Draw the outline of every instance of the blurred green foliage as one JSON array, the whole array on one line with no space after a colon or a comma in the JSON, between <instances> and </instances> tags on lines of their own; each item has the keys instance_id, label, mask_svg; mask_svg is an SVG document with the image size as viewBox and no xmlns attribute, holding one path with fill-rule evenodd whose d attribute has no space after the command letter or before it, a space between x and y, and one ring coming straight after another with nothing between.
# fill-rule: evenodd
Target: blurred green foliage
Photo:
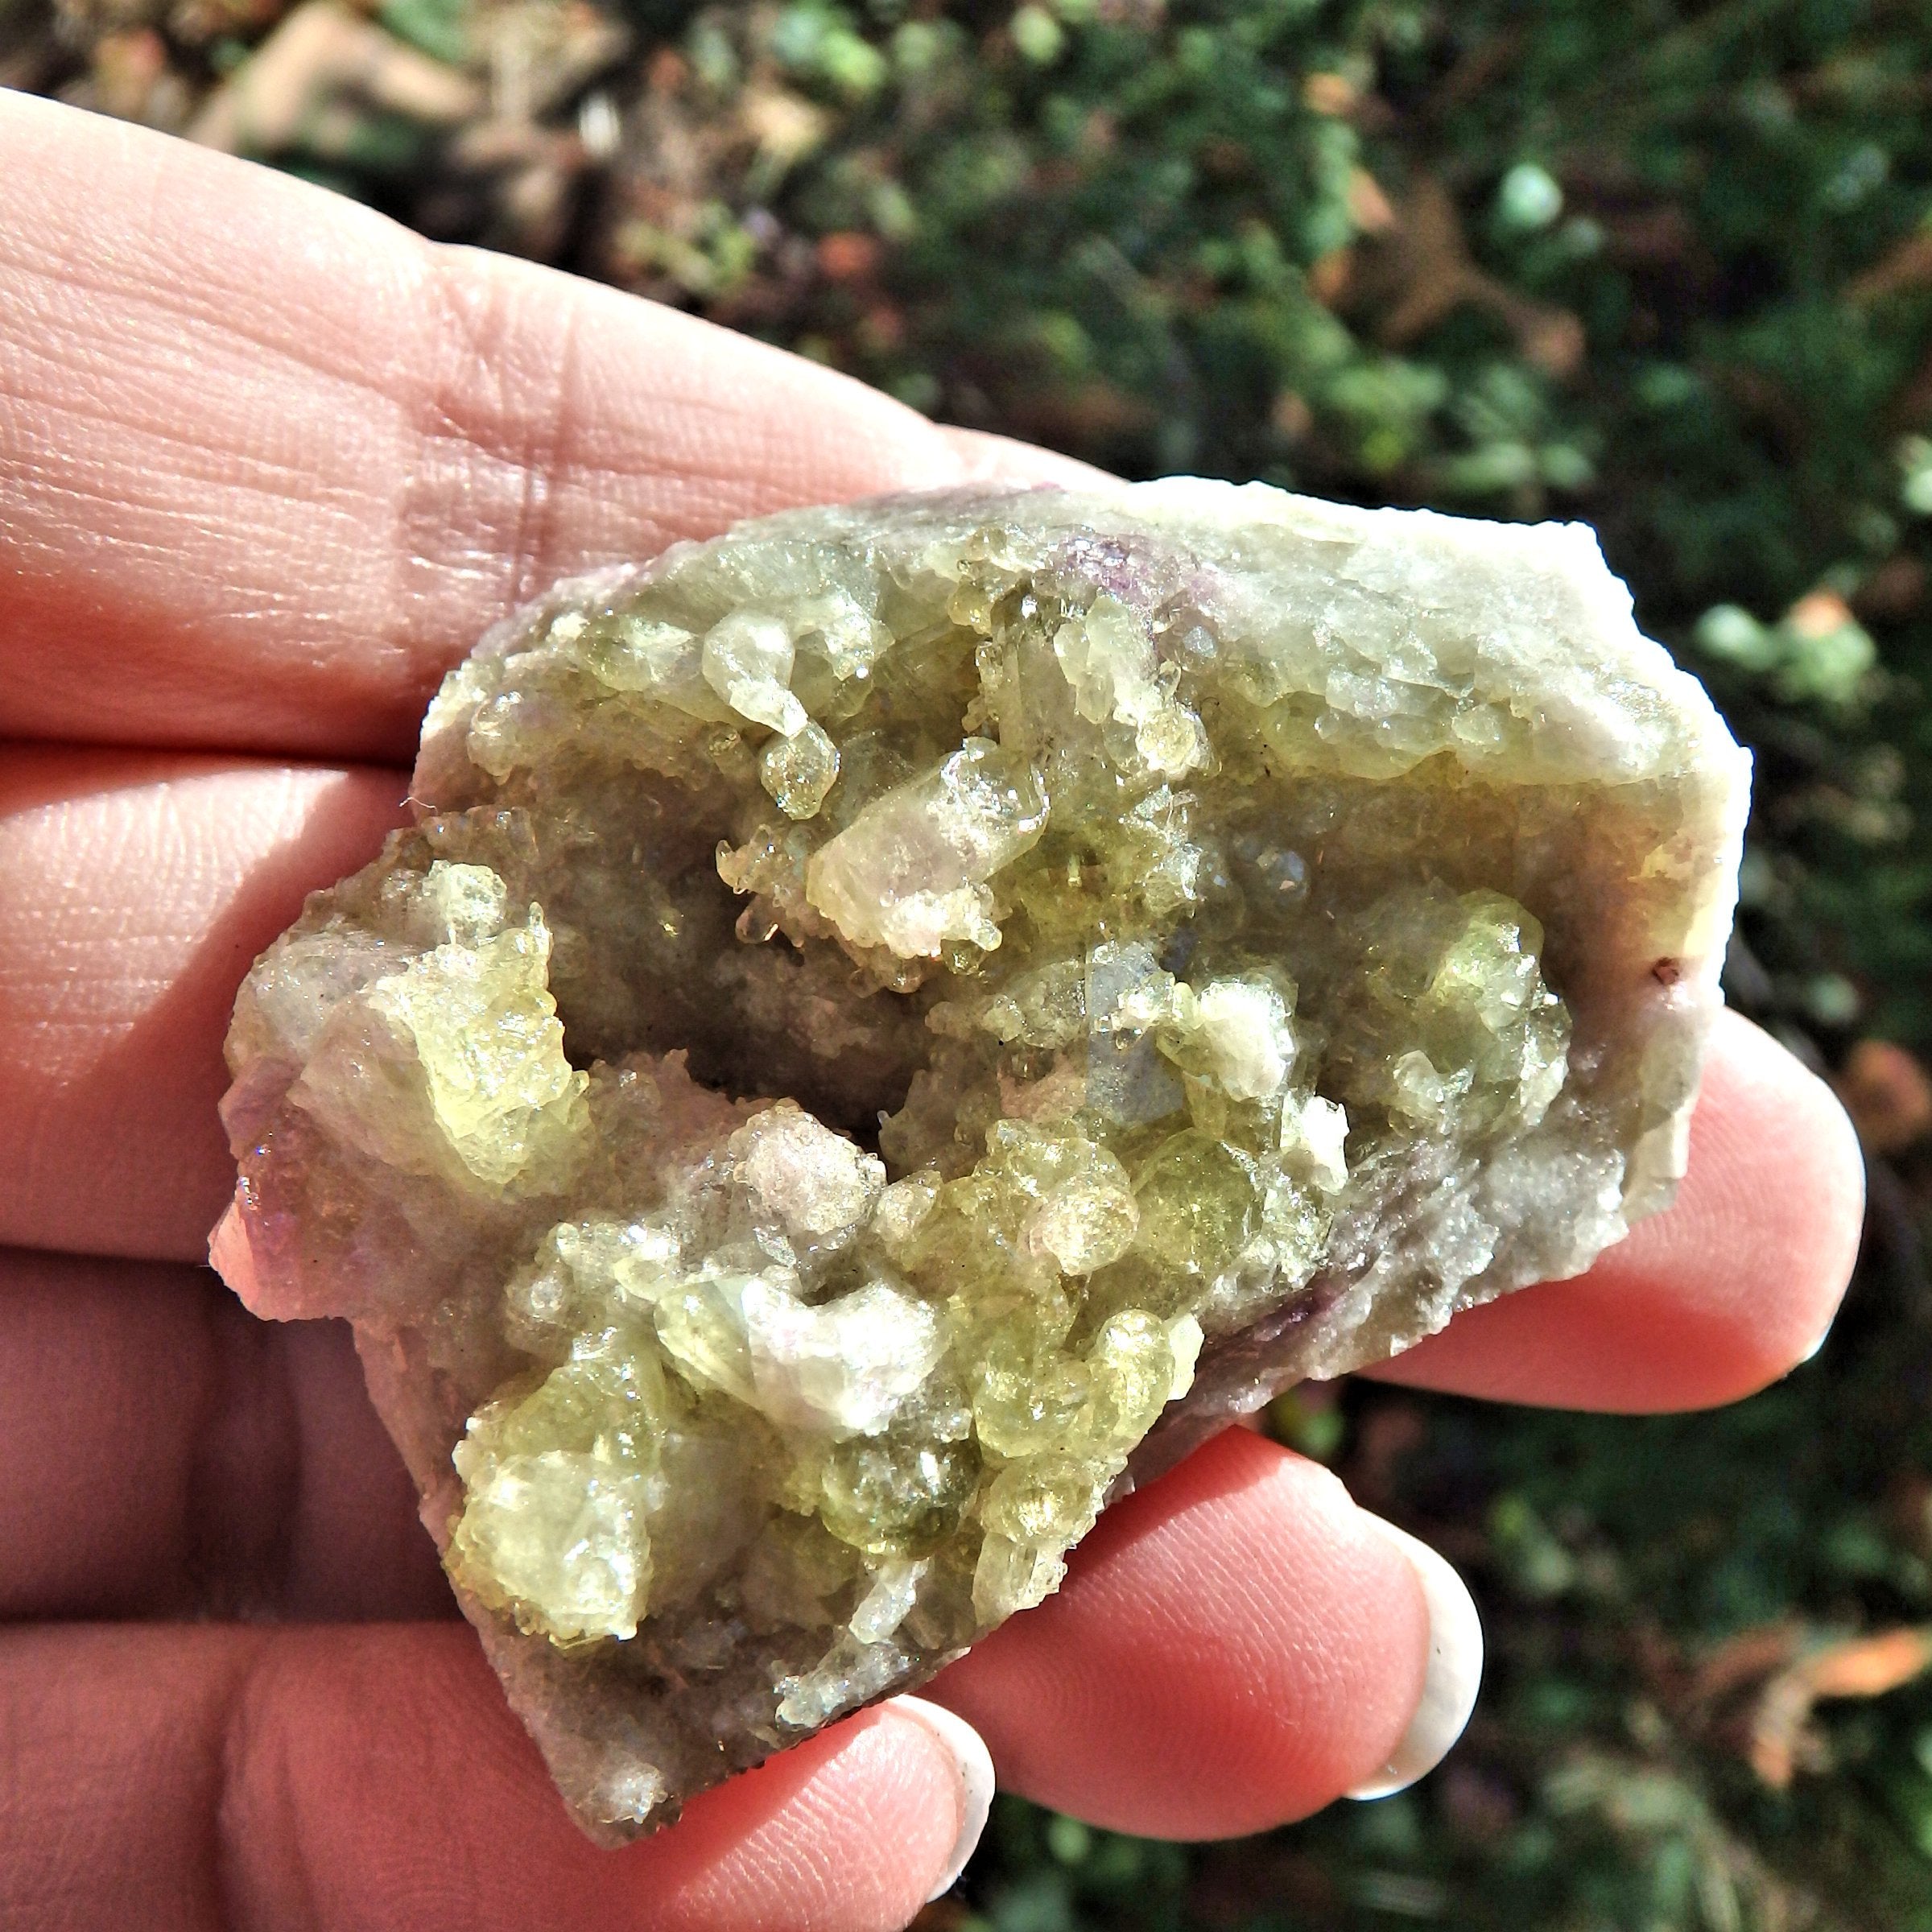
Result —
<instances>
[{"instance_id":1,"label":"blurred green foliage","mask_svg":"<svg viewBox=\"0 0 1932 1932\"><path fill-rule=\"evenodd\" d=\"M1926 576L1932 484L1932 21L1922 9L1844 4L1350 4L1035 0L1015 10L795 3L780 9L701 11L686 28L675 99L696 123L783 94L817 117L796 153L754 137L721 156L690 264L618 221L605 270L802 347L947 419L1030 436L1134 475L1187 469L1344 495L1513 516L1585 516L1637 592L1641 621L1707 673L1766 765L1747 926L1757 1007L1839 1046L1860 1026L1916 1042L1932 1035L1932 870L1909 836L1927 803ZM815 272L799 276L786 251L800 236L818 242Z\"/></svg>"},{"instance_id":2,"label":"blurred green foliage","mask_svg":"<svg viewBox=\"0 0 1932 1932\"><path fill-rule=\"evenodd\" d=\"M1647 627L1705 676L1760 762L1731 995L1820 1068L1867 1067L1859 1110L1872 1146L1873 1208L1860 1286L1829 1347L1780 1387L1719 1414L1632 1421L1506 1411L1359 1385L1294 1391L1269 1415L1281 1439L1339 1468L1360 1499L1434 1539L1472 1579L1492 1646L1485 1703L1451 1761L1414 1792L1233 1845L1182 1849L1119 1837L1006 1800L960 1895L928 1910L934 1932L1307 1932L1431 1925L1525 1932L1932 1932L1932 1319L1920 1244L1932 1191L1922 1071L1873 1042L1932 1048L1932 10L1911 0L857 0L711 6L639 0L596 18L565 0L387 0L377 15L399 46L489 80L468 118L411 126L389 109L289 121L336 130L326 151L298 138L264 155L360 192L428 232L531 252L753 331L874 382L945 419L1035 438L1133 475L1187 469L1358 499L1593 522ZM8 0L0 9L0 79L204 132L206 105L268 67L283 0Z\"/></svg>"}]
</instances>

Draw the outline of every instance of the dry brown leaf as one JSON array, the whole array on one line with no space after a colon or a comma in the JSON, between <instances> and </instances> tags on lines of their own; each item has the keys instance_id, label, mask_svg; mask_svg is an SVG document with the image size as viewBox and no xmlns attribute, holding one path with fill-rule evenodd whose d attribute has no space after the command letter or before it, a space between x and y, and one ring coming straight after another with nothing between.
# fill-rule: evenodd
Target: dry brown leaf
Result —
<instances>
[{"instance_id":1,"label":"dry brown leaf","mask_svg":"<svg viewBox=\"0 0 1932 1932\"><path fill-rule=\"evenodd\" d=\"M1395 226L1397 219L1393 207L1378 182L1367 169L1357 166L1350 171L1344 198L1347 212L1358 229L1366 233L1381 233Z\"/></svg>"},{"instance_id":2,"label":"dry brown leaf","mask_svg":"<svg viewBox=\"0 0 1932 1932\"><path fill-rule=\"evenodd\" d=\"M229 152L275 153L331 122L332 114L360 101L433 126L458 126L482 113L485 92L479 81L408 47L377 25L332 0L308 0L279 25L246 63L211 97L185 131L189 140Z\"/></svg>"},{"instance_id":3,"label":"dry brown leaf","mask_svg":"<svg viewBox=\"0 0 1932 1932\"><path fill-rule=\"evenodd\" d=\"M1355 84L1340 72L1323 72L1308 74L1303 80L1302 92L1304 103L1312 112L1335 118L1345 117L1356 106L1360 95Z\"/></svg>"},{"instance_id":4,"label":"dry brown leaf","mask_svg":"<svg viewBox=\"0 0 1932 1932\"><path fill-rule=\"evenodd\" d=\"M877 272L881 256L881 246L876 237L857 231L837 231L819 237L816 245L816 258L820 273L832 281L854 281L869 278Z\"/></svg>"},{"instance_id":5,"label":"dry brown leaf","mask_svg":"<svg viewBox=\"0 0 1932 1932\"><path fill-rule=\"evenodd\" d=\"M1932 1132L1932 1076L1910 1051L1893 1042L1868 1038L1855 1046L1835 1084L1866 1149L1876 1154L1898 1153Z\"/></svg>"},{"instance_id":6,"label":"dry brown leaf","mask_svg":"<svg viewBox=\"0 0 1932 1932\"><path fill-rule=\"evenodd\" d=\"M1880 1696L1916 1678L1932 1665L1932 1630L1901 1627L1868 1638L1852 1640L1814 1653L1794 1668L1803 1673L1815 1699Z\"/></svg>"},{"instance_id":7,"label":"dry brown leaf","mask_svg":"<svg viewBox=\"0 0 1932 1932\"><path fill-rule=\"evenodd\" d=\"M1916 1678L1932 1665L1932 1629L1900 1627L1867 1637L1848 1639L1817 1649L1781 1670L1769 1681L1752 1715L1745 1755L1761 1780L1774 1789L1787 1788L1798 1769L1823 1769L1828 1762L1824 1738L1810 1721L1816 1703L1827 1699L1879 1697Z\"/></svg>"},{"instance_id":8,"label":"dry brown leaf","mask_svg":"<svg viewBox=\"0 0 1932 1932\"><path fill-rule=\"evenodd\" d=\"M1846 299L1860 306L1872 305L1894 295L1932 284L1932 232L1918 229L1908 235L1879 260L1846 286Z\"/></svg>"},{"instance_id":9,"label":"dry brown leaf","mask_svg":"<svg viewBox=\"0 0 1932 1932\"><path fill-rule=\"evenodd\" d=\"M1392 211L1393 220L1374 242L1374 273L1352 276L1344 288L1385 304L1377 333L1386 345L1399 349L1415 341L1459 308L1473 306L1489 311L1514 335L1525 357L1559 380L1572 376L1582 365L1587 345L1581 321L1570 312L1527 299L1478 268L1469 252L1459 211L1446 188L1424 175Z\"/></svg>"},{"instance_id":10,"label":"dry brown leaf","mask_svg":"<svg viewBox=\"0 0 1932 1932\"><path fill-rule=\"evenodd\" d=\"M1698 1664L1687 1688L1687 1699L1693 1703L1712 1703L1745 1685L1760 1680L1788 1662L1800 1640L1801 1630L1791 1623L1780 1622L1744 1631L1718 1646Z\"/></svg>"}]
</instances>

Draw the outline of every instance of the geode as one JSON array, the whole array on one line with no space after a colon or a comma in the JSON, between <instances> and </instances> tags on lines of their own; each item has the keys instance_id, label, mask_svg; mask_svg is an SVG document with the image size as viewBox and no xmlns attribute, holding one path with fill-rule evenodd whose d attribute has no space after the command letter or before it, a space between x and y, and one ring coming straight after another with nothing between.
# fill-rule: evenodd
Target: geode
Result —
<instances>
[{"instance_id":1,"label":"geode","mask_svg":"<svg viewBox=\"0 0 1932 1932\"><path fill-rule=\"evenodd\" d=\"M948 492L782 514L562 586L489 633L430 707L405 830L362 873L316 896L241 989L226 1103L253 1306L271 1316L346 1315L460 1599L580 1823L606 1843L654 1828L693 1792L935 1670L1009 1615L1043 1599L1107 1499L1291 1381L1385 1357L1477 1301L1578 1269L1672 1193L1733 901L1748 768L1699 686L1640 634L1589 531L1335 507L1260 487L1173 481L1105 491Z\"/></svg>"}]
</instances>

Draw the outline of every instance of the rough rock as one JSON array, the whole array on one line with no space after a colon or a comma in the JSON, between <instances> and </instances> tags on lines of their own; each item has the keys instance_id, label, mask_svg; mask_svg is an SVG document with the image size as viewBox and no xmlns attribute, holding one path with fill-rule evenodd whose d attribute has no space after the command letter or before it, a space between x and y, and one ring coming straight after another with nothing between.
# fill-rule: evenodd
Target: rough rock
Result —
<instances>
[{"instance_id":1,"label":"rough rock","mask_svg":"<svg viewBox=\"0 0 1932 1932\"><path fill-rule=\"evenodd\" d=\"M448 678L427 716L409 830L308 910L253 970L237 1003L227 1103L254 1307L270 1316L346 1315L462 1603L581 1823L609 1842L654 1828L687 1796L867 1701L920 1682L1011 1613L1042 1600L1106 1499L1290 1381L1381 1358L1501 1291L1576 1271L1672 1193L1733 901L1748 768L1697 684L1641 635L1589 531L1340 508L1266 490L1178 480L1102 493L942 493L784 514L559 588L494 630Z\"/></svg>"}]
</instances>

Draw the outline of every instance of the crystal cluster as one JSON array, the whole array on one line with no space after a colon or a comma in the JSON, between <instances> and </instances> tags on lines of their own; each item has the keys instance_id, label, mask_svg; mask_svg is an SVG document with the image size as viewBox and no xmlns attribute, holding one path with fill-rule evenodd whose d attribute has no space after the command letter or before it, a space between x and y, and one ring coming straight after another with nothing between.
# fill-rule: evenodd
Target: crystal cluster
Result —
<instances>
[{"instance_id":1,"label":"crystal cluster","mask_svg":"<svg viewBox=\"0 0 1932 1932\"><path fill-rule=\"evenodd\" d=\"M663 1823L682 1798L865 1701L919 1681L1011 1613L1042 1600L1108 1497L1298 1375L1337 1373L1437 1329L1460 1307L1579 1268L1670 1193L1732 901L1748 769L1699 687L1640 635L1587 531L1340 509L1260 489L1175 481L1102 493L948 493L780 515L557 590L496 630L449 677L427 716L408 829L366 870L316 898L243 986L230 1039L229 1124L257 1306L271 1315L347 1315L462 1602L586 1828L613 1839Z\"/></svg>"}]
</instances>

